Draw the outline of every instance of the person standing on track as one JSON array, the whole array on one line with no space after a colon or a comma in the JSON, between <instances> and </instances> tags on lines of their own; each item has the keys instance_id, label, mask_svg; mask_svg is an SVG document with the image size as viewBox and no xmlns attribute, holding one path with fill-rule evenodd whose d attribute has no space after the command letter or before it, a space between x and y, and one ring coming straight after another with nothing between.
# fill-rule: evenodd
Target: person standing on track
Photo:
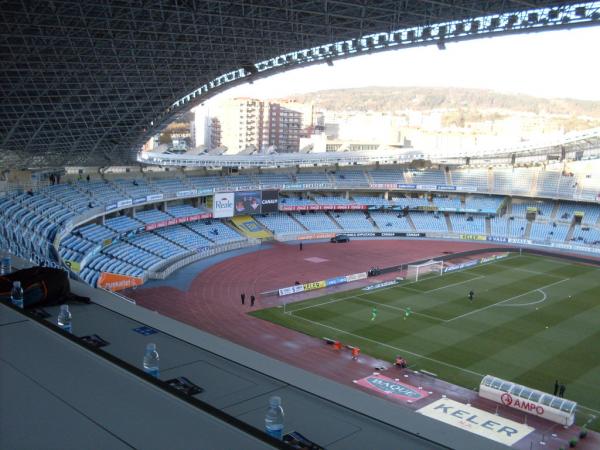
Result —
<instances>
[{"instance_id":1,"label":"person standing on track","mask_svg":"<svg viewBox=\"0 0 600 450\"><path fill-rule=\"evenodd\" d=\"M255 302L255 296L253 295L251 295L250 300L251 303L250 306L253 307Z\"/></svg>"},{"instance_id":2,"label":"person standing on track","mask_svg":"<svg viewBox=\"0 0 600 450\"><path fill-rule=\"evenodd\" d=\"M241 304L244 305L245 303L245 293L242 292L241 295Z\"/></svg>"}]
</instances>

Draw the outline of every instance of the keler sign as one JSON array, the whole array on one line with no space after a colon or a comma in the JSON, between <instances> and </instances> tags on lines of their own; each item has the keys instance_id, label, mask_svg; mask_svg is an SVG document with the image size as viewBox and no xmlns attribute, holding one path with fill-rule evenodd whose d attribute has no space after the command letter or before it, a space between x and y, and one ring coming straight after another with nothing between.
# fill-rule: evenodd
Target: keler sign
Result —
<instances>
[{"instance_id":1,"label":"keler sign","mask_svg":"<svg viewBox=\"0 0 600 450\"><path fill-rule=\"evenodd\" d=\"M448 399L441 399L418 410L417 412L448 424L479 435L506 445L512 445L532 432L533 428L470 406Z\"/></svg>"}]
</instances>

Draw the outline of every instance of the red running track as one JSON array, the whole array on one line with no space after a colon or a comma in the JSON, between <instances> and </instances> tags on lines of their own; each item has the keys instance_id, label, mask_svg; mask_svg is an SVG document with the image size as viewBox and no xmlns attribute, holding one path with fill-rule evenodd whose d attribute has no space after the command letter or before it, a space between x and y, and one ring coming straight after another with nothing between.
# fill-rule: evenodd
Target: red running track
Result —
<instances>
[{"instance_id":1,"label":"red running track","mask_svg":"<svg viewBox=\"0 0 600 450\"><path fill-rule=\"evenodd\" d=\"M386 267L428 258L475 249L498 247L485 243L417 240L354 240L343 244L322 243L304 244L301 252L298 245L276 243L270 248L230 258L205 269L192 282L187 292L171 287L143 287L124 292L139 305L295 366L359 389L352 381L372 374L376 367L386 366L388 376L394 377L397 371L389 362L381 362L364 354L355 362L347 351L336 352L321 340L248 315L250 295L255 294L257 299L254 309L281 305L280 297L261 297L259 293L293 285L296 280L302 283L366 271L374 266ZM494 411L495 405L478 400L473 392L438 380L427 380L420 378L419 383L435 392L429 399L438 399L443 391L460 401L474 403L483 409ZM531 416L528 423L539 430L556 433L561 441L574 434L572 429L566 436L561 428L554 424ZM579 444L580 448L592 448L598 435L590 432L595 436L588 440L592 447ZM241 305L240 292L246 292L246 305ZM502 412L505 417L515 416L510 409ZM353 283L345 286L348 290L358 285ZM376 277L369 279L368 283L378 281ZM322 289L313 295L324 295Z\"/></svg>"}]
</instances>

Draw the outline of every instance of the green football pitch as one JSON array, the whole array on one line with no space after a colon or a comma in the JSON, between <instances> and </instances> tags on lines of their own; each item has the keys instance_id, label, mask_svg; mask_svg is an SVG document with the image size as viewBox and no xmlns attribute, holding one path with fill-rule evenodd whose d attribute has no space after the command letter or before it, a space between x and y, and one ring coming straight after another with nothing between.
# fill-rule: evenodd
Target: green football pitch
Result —
<instances>
[{"instance_id":1,"label":"green football pitch","mask_svg":"<svg viewBox=\"0 0 600 450\"><path fill-rule=\"evenodd\" d=\"M363 353L392 362L397 354L407 359L411 368L436 373L441 379L473 389L477 388L483 376L489 374L551 393L556 379L566 385L565 398L579 402L578 423L586 423L592 415L599 417L590 424L593 429L600 429L600 306L600 269L559 259L524 255L516 255L493 262L442 275L430 276L417 282L404 281L399 284L370 291L352 290L254 312L255 316L313 336L337 339L343 343L360 347ZM475 291L474 301L468 299L469 290ZM377 310L376 318L371 320L374 306ZM413 312L406 318L407 307Z\"/></svg>"}]
</instances>

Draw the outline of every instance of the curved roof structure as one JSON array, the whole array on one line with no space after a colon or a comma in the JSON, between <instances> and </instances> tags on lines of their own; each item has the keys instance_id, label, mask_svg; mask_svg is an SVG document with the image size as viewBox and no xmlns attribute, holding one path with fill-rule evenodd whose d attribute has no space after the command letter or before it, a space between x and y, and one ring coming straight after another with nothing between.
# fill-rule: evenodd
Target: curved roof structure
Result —
<instances>
[{"instance_id":1,"label":"curved roof structure","mask_svg":"<svg viewBox=\"0 0 600 450\"><path fill-rule=\"evenodd\" d=\"M2 3L0 18L3 31L0 37L1 64L0 69L0 162L1 166L84 164L107 165L131 161L140 145L169 121L196 104L234 84L297 67L368 52L472 38L485 35L590 25L600 22L599 2L474 0L421 0L417 1L313 0L171 0L130 1L96 0L7 0Z\"/></svg>"}]
</instances>

